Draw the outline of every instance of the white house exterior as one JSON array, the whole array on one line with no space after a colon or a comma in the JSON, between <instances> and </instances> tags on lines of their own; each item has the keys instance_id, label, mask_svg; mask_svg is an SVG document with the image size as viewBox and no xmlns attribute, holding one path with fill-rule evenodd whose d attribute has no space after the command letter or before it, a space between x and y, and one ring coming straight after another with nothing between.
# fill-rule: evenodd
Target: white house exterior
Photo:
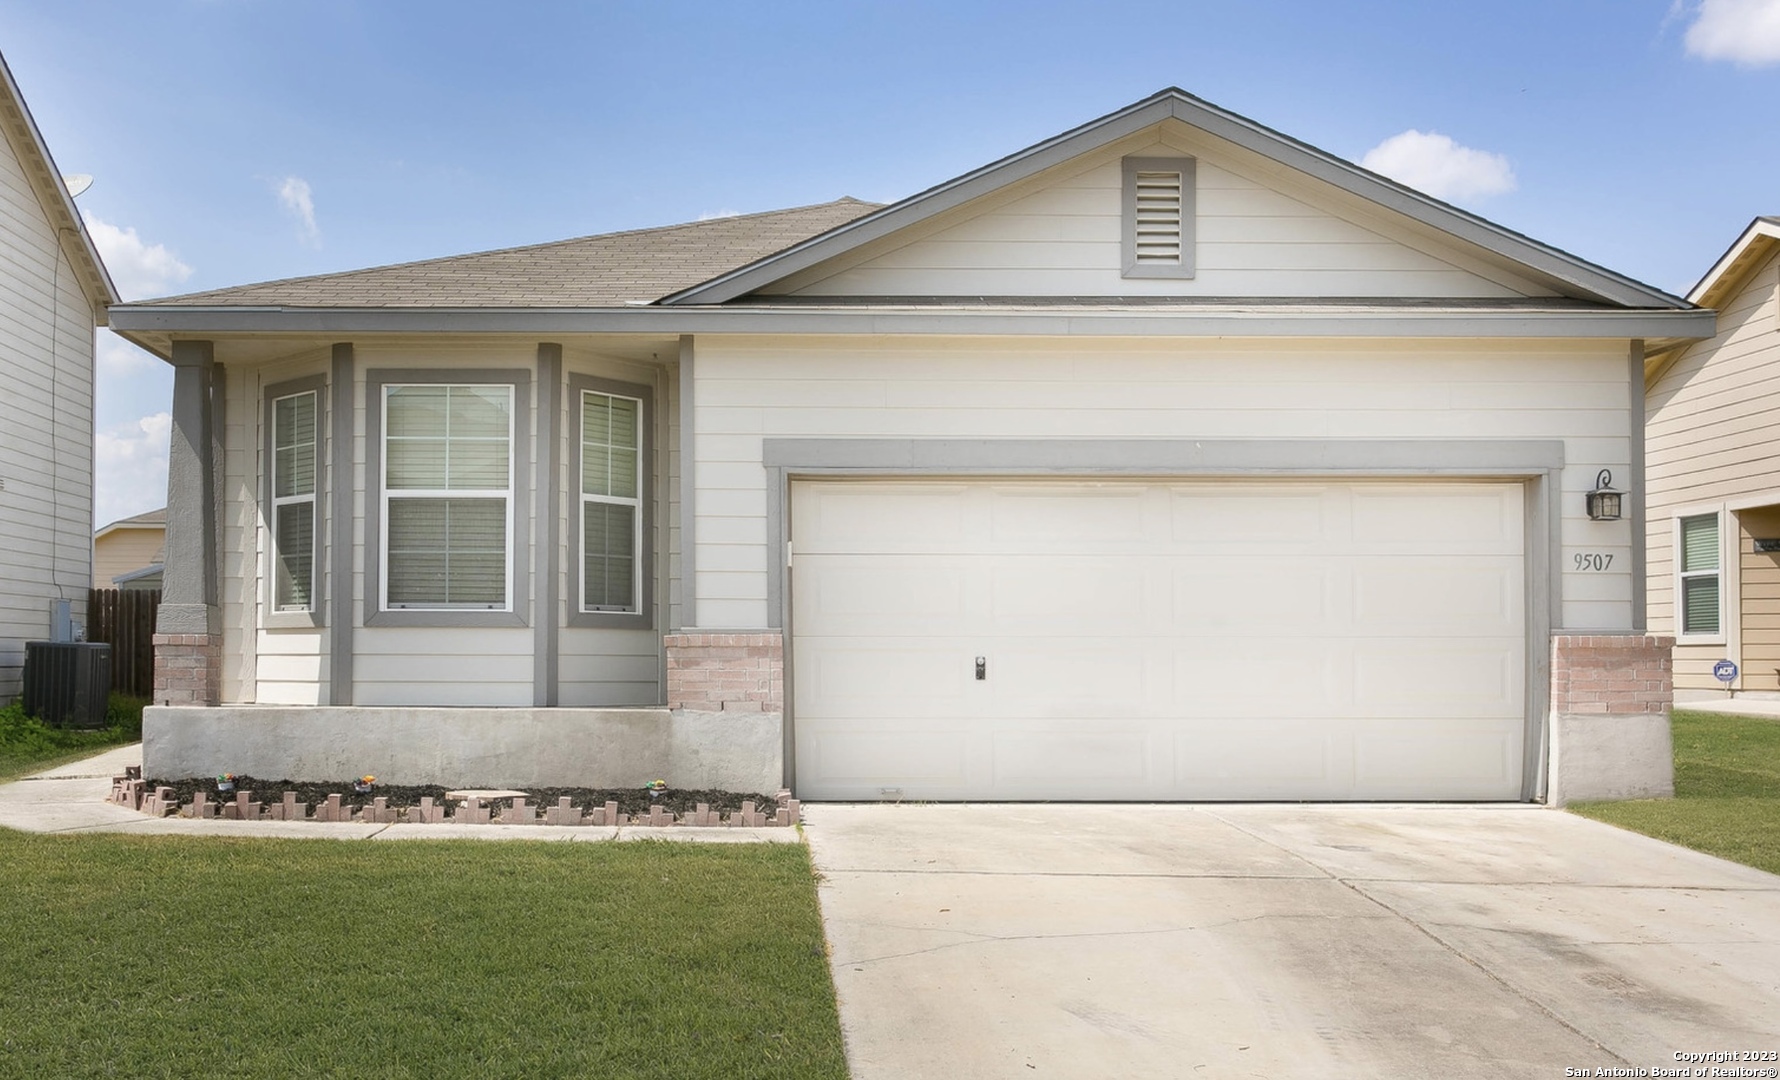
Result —
<instances>
[{"instance_id":1,"label":"white house exterior","mask_svg":"<svg viewBox=\"0 0 1780 1080\"><path fill-rule=\"evenodd\" d=\"M75 621L82 621L92 567L94 328L104 323L106 306L116 300L115 291L5 62L0 58L0 291L0 437L0 703L20 694L26 641L50 638L54 604L67 600Z\"/></svg>"},{"instance_id":2,"label":"white house exterior","mask_svg":"<svg viewBox=\"0 0 1780 1080\"><path fill-rule=\"evenodd\" d=\"M851 202L123 306L113 325L176 365L175 429L161 656L170 662L146 726L149 772L405 776L467 782L788 785L806 799L1550 799L1667 791L1668 642L1644 635L1643 557L1636 518L1591 521L1584 503L1601 469L1639 492L1645 349L1710 335L1713 313L1507 231L1173 89L886 208Z\"/></svg>"},{"instance_id":3,"label":"white house exterior","mask_svg":"<svg viewBox=\"0 0 1780 1080\"><path fill-rule=\"evenodd\" d=\"M1716 335L1653 355L1647 362L1649 607L1651 627L1675 638L1674 679L1676 700L1707 699L1733 693L1780 698L1780 521L1780 445L1775 428L1780 395L1771 378L1780 355L1780 218L1757 218L1689 294L1689 300L1720 312ZM1726 659L1735 666L1735 678L1721 681L1713 670Z\"/></svg>"}]
</instances>

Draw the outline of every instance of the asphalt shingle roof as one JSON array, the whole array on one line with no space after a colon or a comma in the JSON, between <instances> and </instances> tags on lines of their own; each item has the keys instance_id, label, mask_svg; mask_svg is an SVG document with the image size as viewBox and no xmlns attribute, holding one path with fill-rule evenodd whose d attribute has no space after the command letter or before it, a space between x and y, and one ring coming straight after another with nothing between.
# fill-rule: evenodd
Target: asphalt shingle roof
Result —
<instances>
[{"instance_id":1,"label":"asphalt shingle roof","mask_svg":"<svg viewBox=\"0 0 1780 1080\"><path fill-rule=\"evenodd\" d=\"M811 206L600 235L536 245L308 277L293 278L144 301L141 306L213 306L422 308L445 307L555 308L607 307L651 301L707 280L839 226L879 208L877 204L844 198Z\"/></svg>"}]
</instances>

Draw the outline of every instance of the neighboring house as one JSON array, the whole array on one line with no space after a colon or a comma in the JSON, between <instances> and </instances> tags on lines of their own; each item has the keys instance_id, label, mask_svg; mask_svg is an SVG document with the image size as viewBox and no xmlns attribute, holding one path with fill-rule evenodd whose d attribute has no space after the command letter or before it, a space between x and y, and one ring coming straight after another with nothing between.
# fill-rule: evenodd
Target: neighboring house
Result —
<instances>
[{"instance_id":1,"label":"neighboring house","mask_svg":"<svg viewBox=\"0 0 1780 1080\"><path fill-rule=\"evenodd\" d=\"M1780 697L1780 385L1774 381L1780 343L1780 218L1757 218L1690 292L1689 300L1720 312L1714 337L1651 354L1646 363L1647 407L1649 623L1654 631L1675 636L1674 679L1676 700L1720 696L1732 691ZM1727 682L1714 677L1714 666L1726 659L1737 665L1737 679Z\"/></svg>"},{"instance_id":2,"label":"neighboring house","mask_svg":"<svg viewBox=\"0 0 1780 1080\"><path fill-rule=\"evenodd\" d=\"M65 600L74 624L83 624L90 578L93 499L93 411L95 327L104 323L106 307L118 299L100 258L4 60L0 58L0 287L0 435L0 703L19 695L26 641L49 639L56 605Z\"/></svg>"},{"instance_id":3,"label":"neighboring house","mask_svg":"<svg viewBox=\"0 0 1780 1080\"><path fill-rule=\"evenodd\" d=\"M156 589L160 588L165 546L166 510L162 508L111 523L98 530L93 536L93 588Z\"/></svg>"},{"instance_id":4,"label":"neighboring house","mask_svg":"<svg viewBox=\"0 0 1780 1080\"><path fill-rule=\"evenodd\" d=\"M147 717L150 774L385 775L410 781L790 787L807 799L1558 799L1669 791L1667 640L1647 637L1637 519L1591 520L1584 501L1603 468L1639 507L1644 351L1711 335L1712 313L1434 200L1173 89L887 207L837 203L127 304L113 324L176 367L159 704Z\"/></svg>"}]
</instances>

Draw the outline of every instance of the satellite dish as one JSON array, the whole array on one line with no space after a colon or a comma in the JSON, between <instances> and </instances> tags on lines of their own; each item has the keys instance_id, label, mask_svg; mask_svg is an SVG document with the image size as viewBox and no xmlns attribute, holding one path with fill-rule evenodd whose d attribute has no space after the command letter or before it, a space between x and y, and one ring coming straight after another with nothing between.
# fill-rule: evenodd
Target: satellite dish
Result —
<instances>
[{"instance_id":1,"label":"satellite dish","mask_svg":"<svg viewBox=\"0 0 1780 1080\"><path fill-rule=\"evenodd\" d=\"M71 174L61 177L68 191L71 198L77 198L91 186L94 180L93 176L86 174Z\"/></svg>"}]
</instances>

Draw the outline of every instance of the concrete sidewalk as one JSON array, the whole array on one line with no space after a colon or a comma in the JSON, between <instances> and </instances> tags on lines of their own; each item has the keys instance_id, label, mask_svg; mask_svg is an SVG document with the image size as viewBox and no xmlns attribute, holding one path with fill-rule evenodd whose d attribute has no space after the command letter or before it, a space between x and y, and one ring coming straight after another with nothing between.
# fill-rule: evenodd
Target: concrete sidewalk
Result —
<instances>
[{"instance_id":1,"label":"concrete sidewalk","mask_svg":"<svg viewBox=\"0 0 1780 1080\"><path fill-rule=\"evenodd\" d=\"M1780 1049L1780 877L1559 812L1531 806L1231 805L813 805L805 813L853 1080L968 1080L1016 1077L1558 1077L1572 1075L1653 1075L1680 1067L1676 1053Z\"/></svg>"},{"instance_id":2,"label":"concrete sidewalk","mask_svg":"<svg viewBox=\"0 0 1780 1080\"><path fill-rule=\"evenodd\" d=\"M240 836L344 840L427 840L462 839L579 842L658 840L721 843L799 843L803 837L796 828L577 827L429 824L368 824L312 822L201 820L181 818L155 818L106 801L113 777L141 763L141 745L136 743L0 786L0 827L39 833L113 832L143 835Z\"/></svg>"},{"instance_id":3,"label":"concrete sidewalk","mask_svg":"<svg viewBox=\"0 0 1780 1080\"><path fill-rule=\"evenodd\" d=\"M1680 710L1774 719L1780 719L1780 700L1739 696L1734 698L1718 697L1695 698L1691 697L1678 697L1673 704L1673 708Z\"/></svg>"}]
</instances>

